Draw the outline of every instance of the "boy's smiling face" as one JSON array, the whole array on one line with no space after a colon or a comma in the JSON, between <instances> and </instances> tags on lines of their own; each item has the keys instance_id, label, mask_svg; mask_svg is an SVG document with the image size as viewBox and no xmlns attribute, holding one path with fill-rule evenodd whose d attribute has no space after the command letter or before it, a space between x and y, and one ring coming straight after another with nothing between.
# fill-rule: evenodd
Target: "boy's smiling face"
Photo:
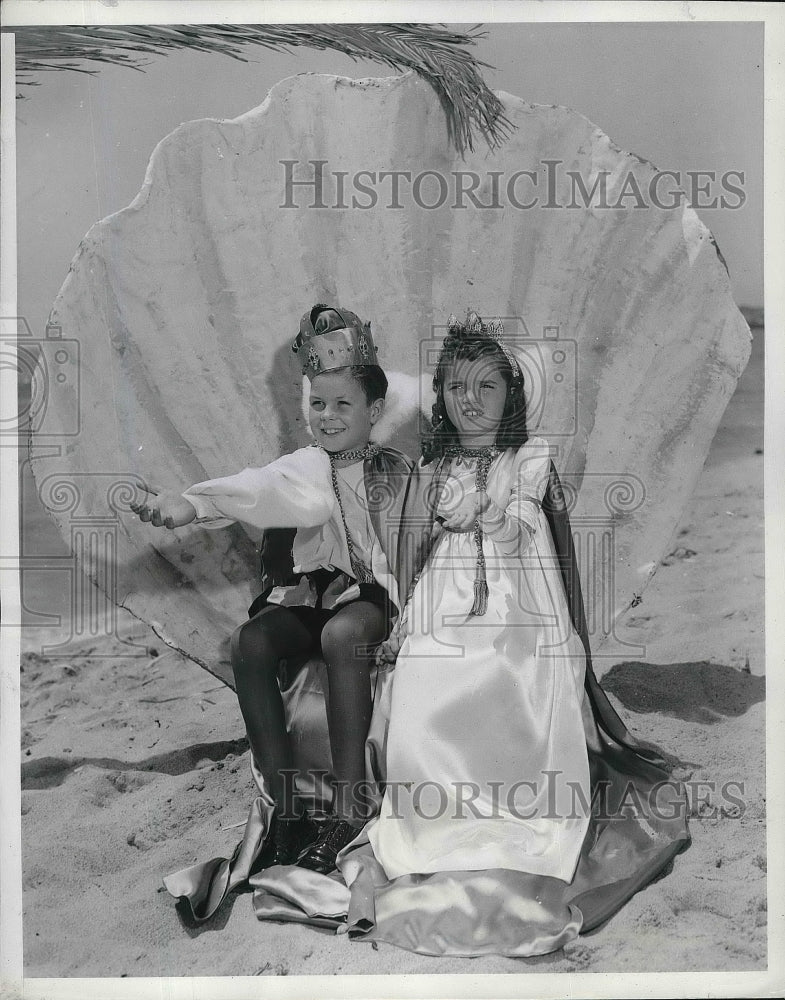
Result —
<instances>
[{"instance_id":1,"label":"boy's smiling face","mask_svg":"<svg viewBox=\"0 0 785 1000\"><path fill-rule=\"evenodd\" d=\"M309 425L317 443L330 452L348 451L365 447L369 441L371 430L381 414L384 401L380 399L368 404L363 387L348 371L339 369L318 374L311 383L309 402Z\"/></svg>"}]
</instances>

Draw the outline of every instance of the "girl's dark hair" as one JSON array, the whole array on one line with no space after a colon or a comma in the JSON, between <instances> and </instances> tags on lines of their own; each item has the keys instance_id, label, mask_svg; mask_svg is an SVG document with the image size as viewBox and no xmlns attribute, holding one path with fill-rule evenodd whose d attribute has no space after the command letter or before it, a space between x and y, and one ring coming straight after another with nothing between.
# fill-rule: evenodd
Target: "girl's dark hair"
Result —
<instances>
[{"instance_id":1,"label":"girl's dark hair","mask_svg":"<svg viewBox=\"0 0 785 1000\"><path fill-rule=\"evenodd\" d=\"M369 405L378 399L385 399L388 389L388 380L382 368L377 365L360 365L347 368L347 372L360 384L364 391L367 404Z\"/></svg>"},{"instance_id":2,"label":"girl's dark hair","mask_svg":"<svg viewBox=\"0 0 785 1000\"><path fill-rule=\"evenodd\" d=\"M518 448L528 440L526 424L526 406L522 373L520 367L514 366L498 342L487 336L469 331L460 323L449 328L438 360L433 382L436 399L432 409L431 430L424 437L422 449L424 462L427 463L442 456L448 447L461 444L456 429L448 417L444 400L444 382L450 365L459 360L473 361L483 358L491 359L498 364L500 373L507 384L507 397L495 443L499 449Z\"/></svg>"}]
</instances>

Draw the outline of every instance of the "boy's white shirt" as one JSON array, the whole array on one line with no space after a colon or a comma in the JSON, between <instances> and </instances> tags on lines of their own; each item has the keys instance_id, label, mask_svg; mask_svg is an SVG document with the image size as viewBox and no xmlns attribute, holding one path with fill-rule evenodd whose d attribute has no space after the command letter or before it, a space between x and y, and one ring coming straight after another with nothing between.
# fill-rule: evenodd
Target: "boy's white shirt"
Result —
<instances>
[{"instance_id":1,"label":"boy's white shirt","mask_svg":"<svg viewBox=\"0 0 785 1000\"><path fill-rule=\"evenodd\" d=\"M236 474L195 484L182 494L194 506L199 520L208 528L222 528L238 520L262 529L282 527L313 528L326 524L332 517L337 506L331 483L329 458L321 448L305 447L283 456L260 468L247 468Z\"/></svg>"},{"instance_id":2,"label":"boy's white shirt","mask_svg":"<svg viewBox=\"0 0 785 1000\"><path fill-rule=\"evenodd\" d=\"M261 468L247 468L238 474L195 484L182 494L195 507L198 522L210 529L222 528L236 521L242 521L258 528L292 527L297 529L293 545L294 570L298 573L333 567L352 574L340 513L332 487L330 464L326 453L321 448L305 447L284 456ZM398 372L387 372L389 387L382 416L372 429L371 441L388 443L401 426L419 410L430 412L433 396L430 377L419 378ZM396 582L378 538L371 532L371 568L375 578L387 591L395 605L400 607ZM310 382L303 376L302 412L308 428ZM355 584L337 599L337 605L360 595ZM361 476L357 491L361 503L365 503L364 484Z\"/></svg>"},{"instance_id":3,"label":"boy's white shirt","mask_svg":"<svg viewBox=\"0 0 785 1000\"><path fill-rule=\"evenodd\" d=\"M340 512L332 487L330 462L326 452L310 445L284 456L260 468L247 468L237 474L196 484L181 494L194 506L198 522L204 527L217 530L239 520L261 529L293 527L297 529L292 547L295 573L306 573L321 568L335 568L353 575ZM371 569L377 582L384 587L393 602L398 606L397 585L379 540L371 529ZM337 605L359 597L359 587L353 585L336 600ZM361 476L357 491L360 503L364 503L364 483ZM351 501L347 495L344 505Z\"/></svg>"}]
</instances>

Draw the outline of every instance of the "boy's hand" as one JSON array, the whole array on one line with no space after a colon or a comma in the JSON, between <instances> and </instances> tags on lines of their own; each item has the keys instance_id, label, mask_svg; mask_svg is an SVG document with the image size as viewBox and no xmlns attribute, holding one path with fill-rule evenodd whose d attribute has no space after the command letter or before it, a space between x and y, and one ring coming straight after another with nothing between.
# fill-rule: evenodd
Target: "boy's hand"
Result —
<instances>
[{"instance_id":1,"label":"boy's hand","mask_svg":"<svg viewBox=\"0 0 785 1000\"><path fill-rule=\"evenodd\" d=\"M157 493L150 491L142 502L129 505L143 522L150 522L153 526L171 529L188 524L196 518L196 512L194 506L186 499L179 494L172 491Z\"/></svg>"},{"instance_id":2,"label":"boy's hand","mask_svg":"<svg viewBox=\"0 0 785 1000\"><path fill-rule=\"evenodd\" d=\"M487 508L490 501L487 493L474 491L468 493L456 504L442 514L440 519L445 529L454 532L466 532L472 530L477 519Z\"/></svg>"}]
</instances>

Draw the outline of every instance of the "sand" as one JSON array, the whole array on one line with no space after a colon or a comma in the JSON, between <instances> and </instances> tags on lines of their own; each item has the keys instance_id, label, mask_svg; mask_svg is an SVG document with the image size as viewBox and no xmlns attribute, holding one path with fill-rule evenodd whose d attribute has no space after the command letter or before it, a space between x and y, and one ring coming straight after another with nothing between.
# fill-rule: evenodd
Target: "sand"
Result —
<instances>
[{"instance_id":1,"label":"sand","mask_svg":"<svg viewBox=\"0 0 785 1000\"><path fill-rule=\"evenodd\" d=\"M691 849L676 858L673 874L646 888L606 925L554 954L532 959L437 959L301 926L256 921L248 894L233 896L212 920L195 930L184 927L160 878L195 861L232 852L254 791L244 731L235 696L212 676L164 646L145 625L119 613L115 637L76 638L61 655L42 654L42 647L65 639L68 629L43 625L34 613L68 612L68 575L56 569L65 549L31 495L25 501L25 554L52 558L50 567L27 573L24 592L29 624L23 631L22 696L22 782L25 975L30 977L263 976L376 973L644 972L765 969L766 960L766 893L763 575L763 335L757 329L751 361L726 412L698 485L661 567L618 635L636 654L600 660L596 666L613 701L633 732L665 748L684 780L714 782L715 792L692 794ZM744 801L734 814L727 792Z\"/></svg>"}]
</instances>

